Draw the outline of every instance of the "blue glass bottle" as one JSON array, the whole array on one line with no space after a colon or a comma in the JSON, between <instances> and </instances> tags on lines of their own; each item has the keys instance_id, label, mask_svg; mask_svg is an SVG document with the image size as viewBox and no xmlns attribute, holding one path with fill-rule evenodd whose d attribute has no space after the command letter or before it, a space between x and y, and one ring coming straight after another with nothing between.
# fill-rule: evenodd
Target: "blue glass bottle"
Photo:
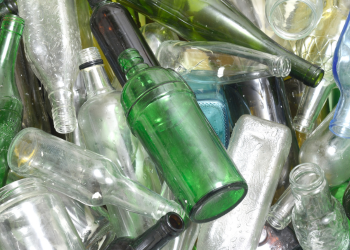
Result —
<instances>
[{"instance_id":1,"label":"blue glass bottle","mask_svg":"<svg viewBox=\"0 0 350 250\"><path fill-rule=\"evenodd\" d=\"M350 64L350 27L349 23L350 19L350 14L349 14L338 41L336 49L334 54L333 61L333 72L334 78L339 89L341 94L334 116L330 123L329 128L331 132L340 137L345 138L350 138L350 80L349 82L350 74L349 68Z\"/></svg>"},{"instance_id":2,"label":"blue glass bottle","mask_svg":"<svg viewBox=\"0 0 350 250\"><path fill-rule=\"evenodd\" d=\"M225 103L224 95L222 86L217 85L215 80L213 76L211 76L212 72L208 71L193 71L196 73L191 73L184 76L183 77L187 83L191 88L195 94L198 104L212 127L220 139L223 145L227 148L229 141L230 136L228 112Z\"/></svg>"}]
</instances>

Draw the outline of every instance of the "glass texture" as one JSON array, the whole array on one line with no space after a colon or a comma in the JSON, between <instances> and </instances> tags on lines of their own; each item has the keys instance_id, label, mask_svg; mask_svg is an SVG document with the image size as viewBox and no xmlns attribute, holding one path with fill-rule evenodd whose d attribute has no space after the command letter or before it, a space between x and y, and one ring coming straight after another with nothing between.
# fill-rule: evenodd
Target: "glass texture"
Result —
<instances>
[{"instance_id":1,"label":"glass texture","mask_svg":"<svg viewBox=\"0 0 350 250\"><path fill-rule=\"evenodd\" d=\"M48 115L45 110L43 97L40 83L35 75L31 69L29 63L26 58L24 50L23 39L21 39L18 50L17 54L15 70L15 79L16 83L23 105L23 109L22 128L31 127L35 127L43 130L51 134L51 129Z\"/></svg>"},{"instance_id":2,"label":"glass texture","mask_svg":"<svg viewBox=\"0 0 350 250\"><path fill-rule=\"evenodd\" d=\"M0 90L0 150L1 148L0 157L0 187L5 185L8 172L8 166L6 158L9 145L16 134L21 128L22 114L23 106L15 81L15 65L17 52L22 33L24 26L24 20L17 16L8 13L2 20L0 34L0 77L1 81Z\"/></svg>"},{"instance_id":3,"label":"glass texture","mask_svg":"<svg viewBox=\"0 0 350 250\"><path fill-rule=\"evenodd\" d=\"M146 188L140 184L125 177L117 166L108 159L91 151L82 148L78 146L34 128L26 128L17 134L10 147L8 155L9 164L11 169L18 174L25 177L34 176L43 179L48 187L90 206L99 206L107 204L111 204L158 220L162 215L169 211L174 211L182 215L184 214L180 206L175 202L166 200L157 194ZM143 203L143 207L138 205Z\"/></svg>"},{"instance_id":4,"label":"glass texture","mask_svg":"<svg viewBox=\"0 0 350 250\"><path fill-rule=\"evenodd\" d=\"M157 171L137 138L133 136L127 124L124 112L120 102L121 92L113 90L102 64L81 69L80 73L84 80L87 91L88 100L81 108L78 118L79 126L84 137L87 149L102 155L106 157L122 168L122 172L129 178L139 182L143 185L152 190L159 193L161 185ZM142 233L154 223L150 220L140 215L133 215L116 207L108 206L108 210L111 214L112 224L119 237L124 236L128 236L135 237ZM81 65L101 58L96 47L92 47L83 50L79 52L79 59Z\"/></svg>"},{"instance_id":5,"label":"glass texture","mask_svg":"<svg viewBox=\"0 0 350 250\"><path fill-rule=\"evenodd\" d=\"M297 40L303 38L311 33L315 28L320 20L322 14L323 6L323 0L266 0L266 16L272 28L277 35L287 40Z\"/></svg>"},{"instance_id":6,"label":"glass texture","mask_svg":"<svg viewBox=\"0 0 350 250\"><path fill-rule=\"evenodd\" d=\"M349 245L349 228L344 210L340 203L335 198L331 196L328 185L323 172L315 163L305 163L299 165L293 169L290 175L290 180L292 192L295 199L295 206L292 213L292 220L294 229L298 240L303 250L335 250L348 249Z\"/></svg>"},{"instance_id":7,"label":"glass texture","mask_svg":"<svg viewBox=\"0 0 350 250\"><path fill-rule=\"evenodd\" d=\"M350 14L349 14L339 39L334 53L333 66L333 72L334 78L339 89L341 93L340 99L337 105L334 117L330 123L329 128L334 134L340 137L350 139L350 86L348 78L349 74L349 70L348 68L350 64L349 61L349 46L348 42L350 39L350 27L349 23L350 19Z\"/></svg>"},{"instance_id":8,"label":"glass texture","mask_svg":"<svg viewBox=\"0 0 350 250\"><path fill-rule=\"evenodd\" d=\"M283 56L276 56L236 45L230 43L201 41L202 42L194 42L176 41L166 41L162 43L157 51L156 56L162 67L169 68L174 70L184 77L188 74L197 74L208 75L214 79L217 84L224 84L228 82L232 83L264 77L275 76L285 77L289 75L291 67L290 60Z\"/></svg>"},{"instance_id":9,"label":"glass texture","mask_svg":"<svg viewBox=\"0 0 350 250\"><path fill-rule=\"evenodd\" d=\"M344 13L344 9L349 10L341 5L341 1L331 0L327 0L323 12L321 20L317 26L310 35L305 38L300 40L295 43L295 53L310 62L320 66L325 70L325 75L323 79L317 87L313 89L308 87L305 89L298 108L297 114L294 118L293 125L298 132L309 134L314 130L316 120L320 113L330 93L335 86L335 81L332 72L332 61L336 46L338 40L345 22L348 13Z\"/></svg>"},{"instance_id":10,"label":"glass texture","mask_svg":"<svg viewBox=\"0 0 350 250\"><path fill-rule=\"evenodd\" d=\"M107 250L158 250L162 249L168 242L176 237L182 233L185 229L185 224L182 218L178 214L174 213L168 213L162 217L150 228L145 232L134 239L127 237L120 237L114 240L109 246Z\"/></svg>"},{"instance_id":11,"label":"glass texture","mask_svg":"<svg viewBox=\"0 0 350 250\"><path fill-rule=\"evenodd\" d=\"M271 39L252 23L240 12L232 6L225 0L210 0L206 1L198 0L165 0L161 1L155 0L121 0L120 3L133 8L139 12L160 23L172 29L182 37L187 40L192 41L201 41L205 40L212 41L219 41L233 43L237 45L275 55L286 56L291 62L291 71L290 75L300 80L305 84L312 87L316 87L323 77L323 70L317 66L313 65L281 47Z\"/></svg>"},{"instance_id":12,"label":"glass texture","mask_svg":"<svg viewBox=\"0 0 350 250\"><path fill-rule=\"evenodd\" d=\"M278 199L289 185L289 173L292 168L299 164L299 149L297 140L292 125L292 120L286 96L287 91L285 89L283 78L270 77L272 78L264 78L232 84L224 85L224 89L232 125L233 128L242 114L250 114L263 119L286 125L292 132L292 143L288 157L281 173L273 203Z\"/></svg>"},{"instance_id":13,"label":"glass texture","mask_svg":"<svg viewBox=\"0 0 350 250\"><path fill-rule=\"evenodd\" d=\"M95 7L93 6L93 12L90 21L91 29L94 35L106 57L121 85L124 86L126 81L124 74L119 65L118 61L118 57L125 49L134 48L138 50L144 59L149 66L160 66L152 51L148 45L127 9L120 4L107 1L97 1L100 4ZM92 0L89 0L90 5L96 1Z\"/></svg>"},{"instance_id":14,"label":"glass texture","mask_svg":"<svg viewBox=\"0 0 350 250\"><path fill-rule=\"evenodd\" d=\"M85 250L77 233L65 209L58 196L55 195L46 188L41 180L33 178L27 178L12 183L0 189L0 245L2 250L54 250L58 249L63 250Z\"/></svg>"},{"instance_id":15,"label":"glass texture","mask_svg":"<svg viewBox=\"0 0 350 250\"><path fill-rule=\"evenodd\" d=\"M245 196L247 187L245 182L235 167L217 136L197 104L194 93L178 74L172 70L159 67L149 68L136 49L129 49L120 54L119 61L126 74L128 81L122 92L122 105L127 117L127 121L133 133L142 143L157 166L159 171L182 206L191 220L199 223L213 220L228 212L240 203Z\"/></svg>"},{"instance_id":16,"label":"glass texture","mask_svg":"<svg viewBox=\"0 0 350 250\"><path fill-rule=\"evenodd\" d=\"M228 153L246 179L249 187L247 196L235 209L226 215L212 222L201 225L197 246L200 250L213 249L256 249L265 223L267 214L273 198L283 166L287 158L292 140L289 128L283 125L261 119L253 116L243 115L238 121L234 128L228 149Z\"/></svg>"},{"instance_id":17,"label":"glass texture","mask_svg":"<svg viewBox=\"0 0 350 250\"><path fill-rule=\"evenodd\" d=\"M75 10L74 1L68 0L18 0L19 15L26 21L26 27L23 35L26 55L34 73L44 85L48 95L52 108L52 115L56 131L63 134L71 132L76 128L76 116L74 108L72 88L78 73L76 58L78 52L81 48L81 43L78 23Z\"/></svg>"},{"instance_id":18,"label":"glass texture","mask_svg":"<svg viewBox=\"0 0 350 250\"><path fill-rule=\"evenodd\" d=\"M156 22L155 22L144 25L140 29L140 30L143 36L154 54L156 55L157 50L160 46L162 42L169 40L179 40L179 38L175 32L174 32L170 29Z\"/></svg>"}]
</instances>

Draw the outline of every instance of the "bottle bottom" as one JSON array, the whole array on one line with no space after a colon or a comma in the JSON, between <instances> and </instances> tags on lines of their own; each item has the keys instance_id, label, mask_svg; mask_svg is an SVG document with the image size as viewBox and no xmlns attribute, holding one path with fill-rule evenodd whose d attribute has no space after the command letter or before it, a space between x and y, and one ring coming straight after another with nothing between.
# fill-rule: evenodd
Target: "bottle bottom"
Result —
<instances>
[{"instance_id":1,"label":"bottle bottom","mask_svg":"<svg viewBox=\"0 0 350 250\"><path fill-rule=\"evenodd\" d=\"M247 193L248 189L246 182L237 182L235 183L231 183L214 190L207 194L199 200L191 210L189 216L191 220L197 223L202 223L211 221L216 219L224 215L229 212L239 204L244 198Z\"/></svg>"}]
</instances>

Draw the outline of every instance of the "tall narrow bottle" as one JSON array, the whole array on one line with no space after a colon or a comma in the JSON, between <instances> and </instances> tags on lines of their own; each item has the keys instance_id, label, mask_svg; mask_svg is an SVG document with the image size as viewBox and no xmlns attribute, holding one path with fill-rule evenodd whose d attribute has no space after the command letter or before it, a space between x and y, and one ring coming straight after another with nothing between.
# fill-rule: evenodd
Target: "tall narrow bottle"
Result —
<instances>
[{"instance_id":1,"label":"tall narrow bottle","mask_svg":"<svg viewBox=\"0 0 350 250\"><path fill-rule=\"evenodd\" d=\"M7 160L7 152L12 139L21 128L23 106L21 100L15 81L15 65L17 52L24 26L24 20L17 16L10 14L6 14L2 20L0 34L0 77L1 81L0 90L0 150L1 148L0 157L0 182L1 188L6 182L6 178L8 170Z\"/></svg>"},{"instance_id":2,"label":"tall narrow bottle","mask_svg":"<svg viewBox=\"0 0 350 250\"><path fill-rule=\"evenodd\" d=\"M148 155L144 153L143 147L137 138L133 136L126 122L124 112L120 103L121 92L114 90L111 86L105 71L102 59L96 47L90 47L79 52L80 73L84 80L87 91L87 102L82 106L78 116L78 123L85 140L86 148L90 150L106 157L117 165L121 166L124 174L131 179L139 182L154 191L160 191L161 184L156 170L153 165L147 165L147 159ZM153 224L153 221L148 221L139 215L124 214L127 212L111 207L108 207L108 211L112 214L112 224L118 232L117 236L130 236L135 237L143 232L147 229L147 225ZM122 232L124 227L127 232ZM123 220L118 219L123 216Z\"/></svg>"},{"instance_id":3,"label":"tall narrow bottle","mask_svg":"<svg viewBox=\"0 0 350 250\"><path fill-rule=\"evenodd\" d=\"M125 49L134 48L138 50L145 61L150 67L155 66L160 66L152 51L126 8L120 4L104 0L89 0L90 5L93 10L90 21L91 29L100 46L119 81L122 86L124 86L126 79L124 74L118 63L118 57Z\"/></svg>"},{"instance_id":4,"label":"tall narrow bottle","mask_svg":"<svg viewBox=\"0 0 350 250\"><path fill-rule=\"evenodd\" d=\"M24 30L24 42L26 55L30 62L33 71L45 87L52 107L52 115L56 131L63 134L72 132L76 126L76 116L73 101L72 87L78 73L77 62L77 54L81 48L81 44L78 25L74 5L74 1L66 0L18 0L19 15L26 21L26 27Z\"/></svg>"},{"instance_id":5,"label":"tall narrow bottle","mask_svg":"<svg viewBox=\"0 0 350 250\"><path fill-rule=\"evenodd\" d=\"M149 67L144 61L136 49L127 49L119 57L119 61L128 81L123 90L121 102L130 128L133 133L142 143L155 163L161 174L191 220L200 223L213 220L227 213L240 203L247 193L247 187L245 181L235 167L217 136L197 104L194 94L189 87L177 73L172 70L159 67Z\"/></svg>"},{"instance_id":6,"label":"tall narrow bottle","mask_svg":"<svg viewBox=\"0 0 350 250\"><path fill-rule=\"evenodd\" d=\"M153 0L121 0L120 3L133 8L139 12L169 27L174 30L182 37L191 41L201 41L205 40L212 41L222 41L236 44L245 47L276 55L285 56L290 59L292 67L290 75L302 81L307 85L315 88L323 78L323 70L319 67L312 64L284 49L271 39L252 23L242 14L224 0L211 0L207 1L195 0L165 0L161 1Z\"/></svg>"},{"instance_id":7,"label":"tall narrow bottle","mask_svg":"<svg viewBox=\"0 0 350 250\"><path fill-rule=\"evenodd\" d=\"M347 15L343 13L343 11L340 6L340 1L334 0L327 0L323 12L321 20L317 26L308 37L301 39L296 42L296 54L308 61L324 68L325 72L325 76L318 86L314 89L306 87L302 96L298 109L297 114L294 118L293 125L296 130L303 133L310 134L314 128L316 120L333 88L336 87L332 72L332 65L333 55L335 51L336 45L346 20Z\"/></svg>"},{"instance_id":8,"label":"tall narrow bottle","mask_svg":"<svg viewBox=\"0 0 350 250\"><path fill-rule=\"evenodd\" d=\"M166 215L159 219L157 223L146 231L146 232L134 239L126 237L122 237L115 240L108 246L107 250L159 250L163 248L169 241L173 239L179 235L183 232L185 228L184 222L180 216L175 213L167 213Z\"/></svg>"}]
</instances>

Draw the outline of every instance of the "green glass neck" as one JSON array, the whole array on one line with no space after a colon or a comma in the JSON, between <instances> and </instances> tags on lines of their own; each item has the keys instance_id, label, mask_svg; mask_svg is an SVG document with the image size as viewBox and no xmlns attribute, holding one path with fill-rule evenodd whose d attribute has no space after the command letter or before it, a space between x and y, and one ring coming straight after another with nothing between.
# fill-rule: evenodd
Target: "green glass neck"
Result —
<instances>
[{"instance_id":1,"label":"green glass neck","mask_svg":"<svg viewBox=\"0 0 350 250\"><path fill-rule=\"evenodd\" d=\"M113 91L113 89L103 65L93 65L93 66L86 68L82 70L81 71L83 75L84 83L86 88L87 94L87 98L89 99L97 95L98 95L112 91Z\"/></svg>"},{"instance_id":2,"label":"green glass neck","mask_svg":"<svg viewBox=\"0 0 350 250\"><path fill-rule=\"evenodd\" d=\"M0 91L0 96L14 96L20 100L20 96L16 86L15 79L15 65L17 54L19 44L24 25L23 19L13 15L6 15L3 20L1 25L0 36L0 79L2 79Z\"/></svg>"},{"instance_id":3,"label":"green glass neck","mask_svg":"<svg viewBox=\"0 0 350 250\"><path fill-rule=\"evenodd\" d=\"M142 70L149 68L149 64L144 63L144 60L136 49L130 48L131 49L127 49L123 52L122 52L118 58L120 66L121 66L125 74L127 80L128 80L137 73Z\"/></svg>"}]
</instances>

